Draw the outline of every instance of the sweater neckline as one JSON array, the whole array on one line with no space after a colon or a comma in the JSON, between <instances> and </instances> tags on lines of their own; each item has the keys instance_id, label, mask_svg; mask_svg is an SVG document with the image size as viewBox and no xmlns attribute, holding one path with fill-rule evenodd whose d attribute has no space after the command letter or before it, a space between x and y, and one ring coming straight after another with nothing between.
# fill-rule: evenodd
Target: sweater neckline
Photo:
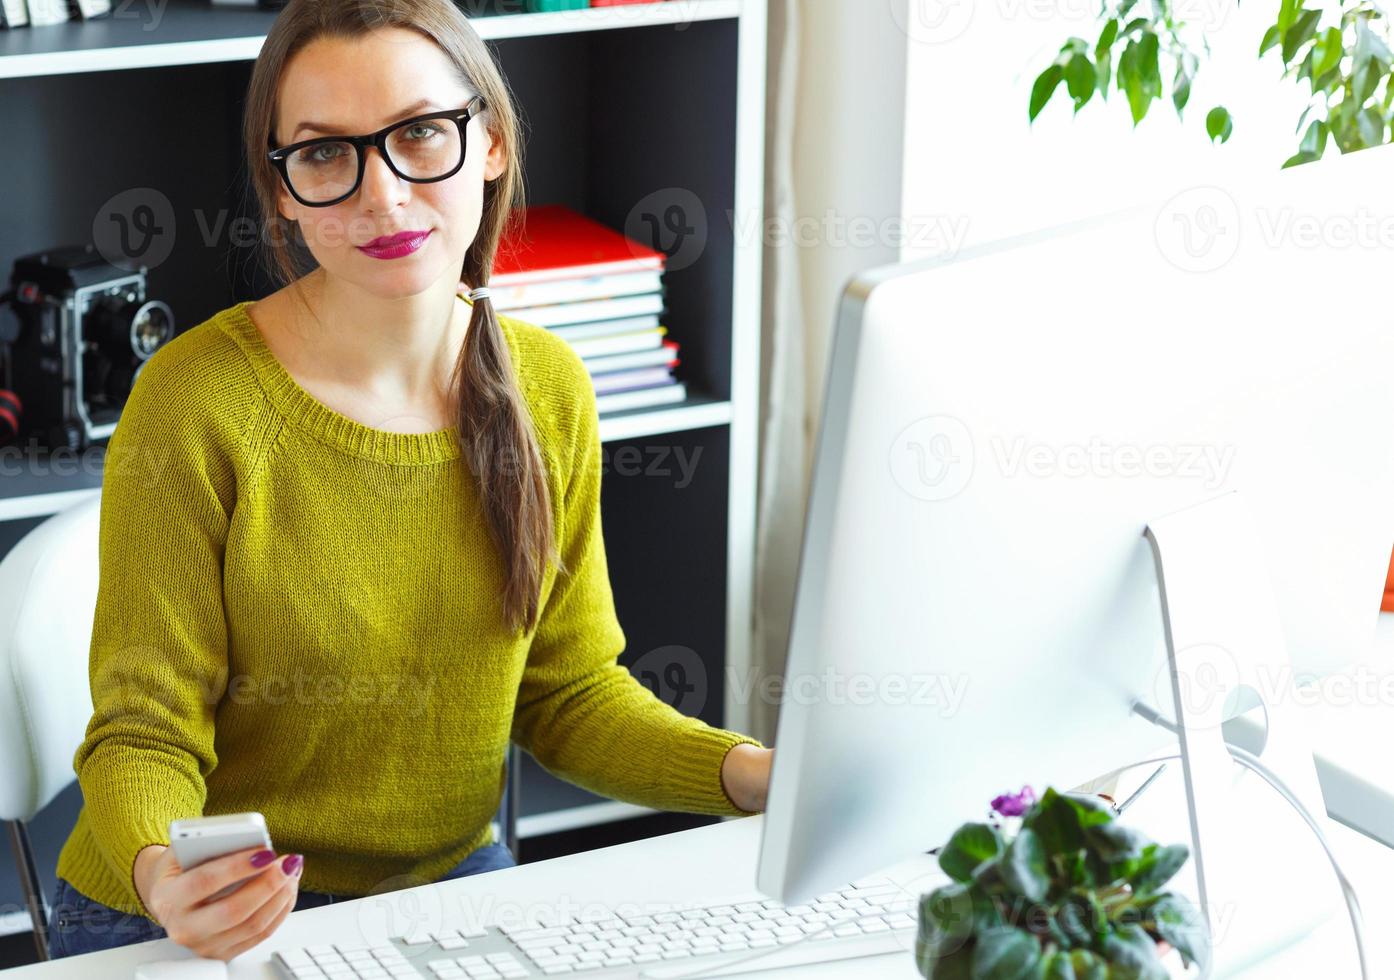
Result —
<instances>
[{"instance_id":1,"label":"sweater neckline","mask_svg":"<svg viewBox=\"0 0 1394 980\"><path fill-rule=\"evenodd\" d=\"M245 300L230 308L228 321L234 327L270 398L284 416L321 441L352 455L384 463L425 466L461 457L459 424L428 433L399 433L370 427L327 406L302 387L269 348L260 330L247 311L256 300Z\"/></svg>"}]
</instances>

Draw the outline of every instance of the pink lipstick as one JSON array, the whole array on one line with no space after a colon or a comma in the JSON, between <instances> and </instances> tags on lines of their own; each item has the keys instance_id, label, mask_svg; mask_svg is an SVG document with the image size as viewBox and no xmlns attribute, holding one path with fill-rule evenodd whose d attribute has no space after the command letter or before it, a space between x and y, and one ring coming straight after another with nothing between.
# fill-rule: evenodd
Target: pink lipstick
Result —
<instances>
[{"instance_id":1,"label":"pink lipstick","mask_svg":"<svg viewBox=\"0 0 1394 980\"><path fill-rule=\"evenodd\" d=\"M363 253L378 259L394 259L408 255L419 249L430 234L430 230L423 231L407 231L388 236L382 236L366 244L356 247Z\"/></svg>"}]
</instances>

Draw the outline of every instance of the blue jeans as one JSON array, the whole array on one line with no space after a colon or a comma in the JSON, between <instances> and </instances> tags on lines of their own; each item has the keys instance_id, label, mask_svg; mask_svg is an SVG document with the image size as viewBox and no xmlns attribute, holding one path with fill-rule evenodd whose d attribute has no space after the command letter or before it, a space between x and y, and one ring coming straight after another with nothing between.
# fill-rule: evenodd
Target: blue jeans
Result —
<instances>
[{"instance_id":1,"label":"blue jeans","mask_svg":"<svg viewBox=\"0 0 1394 980\"><path fill-rule=\"evenodd\" d=\"M50 952L54 959L164 938L167 932L154 921L140 914L123 912L93 900L79 892L63 878L58 877L50 917ZM516 862L511 853L501 842L479 847L438 880L444 881L514 866ZM350 900L354 896L338 896L302 890L297 896L294 911Z\"/></svg>"}]
</instances>

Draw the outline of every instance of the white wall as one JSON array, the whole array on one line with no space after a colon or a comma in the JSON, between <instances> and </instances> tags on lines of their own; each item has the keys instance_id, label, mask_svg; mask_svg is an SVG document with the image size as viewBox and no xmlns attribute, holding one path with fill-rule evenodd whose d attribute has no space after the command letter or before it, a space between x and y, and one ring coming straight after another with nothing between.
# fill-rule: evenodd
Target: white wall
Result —
<instances>
[{"instance_id":1,"label":"white wall","mask_svg":"<svg viewBox=\"0 0 1394 980\"><path fill-rule=\"evenodd\" d=\"M870 4L837 0L797 0L801 25L798 90L792 166L799 222L792 231L802 270L804 314L813 326L807 332L811 421L816 423L832 321L843 286L856 273L871 266L894 263L900 259L898 244L874 234L870 239L858 236L855 229L883 225L901 215L906 107L906 37L900 25L907 0L879 0Z\"/></svg>"}]
</instances>

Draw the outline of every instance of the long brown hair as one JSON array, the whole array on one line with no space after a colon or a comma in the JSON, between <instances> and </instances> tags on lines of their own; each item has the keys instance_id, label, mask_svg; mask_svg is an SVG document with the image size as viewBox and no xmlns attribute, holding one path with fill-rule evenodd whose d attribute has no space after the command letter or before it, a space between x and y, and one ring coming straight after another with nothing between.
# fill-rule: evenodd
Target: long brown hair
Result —
<instances>
[{"instance_id":1,"label":"long brown hair","mask_svg":"<svg viewBox=\"0 0 1394 980\"><path fill-rule=\"evenodd\" d=\"M464 258L460 279L474 288L488 284L498 244L509 222L520 217L523 201L520 127L508 88L487 46L451 0L290 0L274 20L251 73L244 118L244 138L250 182L269 227L263 237L271 271L282 285L298 281L309 268L307 251L293 243L296 226L280 215L277 204L281 177L265 156L275 130L279 81L290 58L316 37L355 38L386 26L410 29L435 42L456 67L463 83L486 100L480 122L500 144L507 163L496 179L485 182L480 227ZM486 298L474 301L468 333L451 377L464 457L476 478L488 529L507 566L503 603L506 622L512 630L530 630L537 622L541 582L555 543L548 483L530 414L513 374L511 357L494 308Z\"/></svg>"}]
</instances>

